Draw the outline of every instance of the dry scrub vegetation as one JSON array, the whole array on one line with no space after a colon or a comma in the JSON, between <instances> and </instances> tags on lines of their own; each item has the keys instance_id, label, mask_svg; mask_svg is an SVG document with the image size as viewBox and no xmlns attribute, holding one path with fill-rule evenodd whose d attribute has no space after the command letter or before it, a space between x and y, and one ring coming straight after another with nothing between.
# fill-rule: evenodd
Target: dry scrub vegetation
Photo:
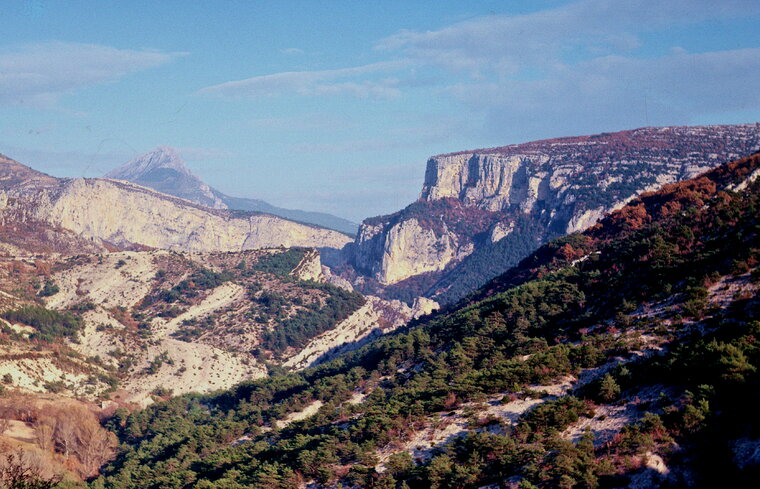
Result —
<instances>
[{"instance_id":1,"label":"dry scrub vegetation","mask_svg":"<svg viewBox=\"0 0 760 489\"><path fill-rule=\"evenodd\" d=\"M99 468L113 457L117 443L115 436L101 427L100 420L105 413L94 406L73 400L61 399L41 399L26 395L14 395L0 399L0 453L5 454L0 460L0 467L13 461L7 456L13 455L16 463L20 463L33 473L47 479L64 473L70 478L81 480L97 474Z\"/></svg>"}]
</instances>

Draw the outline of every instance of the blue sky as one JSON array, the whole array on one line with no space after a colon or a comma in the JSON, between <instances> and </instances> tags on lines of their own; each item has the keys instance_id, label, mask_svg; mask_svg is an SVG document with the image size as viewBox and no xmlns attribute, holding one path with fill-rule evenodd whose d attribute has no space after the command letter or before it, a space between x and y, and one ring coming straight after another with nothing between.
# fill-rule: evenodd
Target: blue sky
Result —
<instances>
[{"instance_id":1,"label":"blue sky","mask_svg":"<svg viewBox=\"0 0 760 489\"><path fill-rule=\"evenodd\" d=\"M55 176L97 176L161 144L177 147L195 174L227 194L264 199L276 205L329 212L356 220L397 210L417 198L428 155L546 138L626 129L640 126L760 122L760 2L754 1L491 1L239 1L90 1L0 0L3 21L0 45L0 152Z\"/></svg>"}]
</instances>

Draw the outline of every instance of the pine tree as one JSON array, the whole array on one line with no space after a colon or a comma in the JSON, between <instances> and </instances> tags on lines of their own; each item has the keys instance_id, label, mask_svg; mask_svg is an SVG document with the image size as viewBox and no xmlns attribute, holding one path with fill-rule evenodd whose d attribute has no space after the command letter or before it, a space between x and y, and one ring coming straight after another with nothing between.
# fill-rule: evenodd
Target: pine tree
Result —
<instances>
[{"instance_id":1,"label":"pine tree","mask_svg":"<svg viewBox=\"0 0 760 489\"><path fill-rule=\"evenodd\" d=\"M616 400L620 394L621 390L619 386L615 380L610 374L606 374L603 378L600 385L599 391L599 395L600 399L607 403L612 402Z\"/></svg>"}]
</instances>

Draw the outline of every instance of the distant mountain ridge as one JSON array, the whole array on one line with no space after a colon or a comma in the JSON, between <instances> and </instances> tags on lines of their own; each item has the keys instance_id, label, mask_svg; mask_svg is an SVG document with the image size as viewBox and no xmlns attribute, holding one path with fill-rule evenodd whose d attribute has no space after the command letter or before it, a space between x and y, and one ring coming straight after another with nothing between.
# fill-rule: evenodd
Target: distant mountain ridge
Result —
<instances>
[{"instance_id":1,"label":"distant mountain ridge","mask_svg":"<svg viewBox=\"0 0 760 489\"><path fill-rule=\"evenodd\" d=\"M757 151L760 147L760 124L646 128L610 133L536 141L501 147L439 155L428 159L423 187L418 201L394 214L367 219L362 223L353 247L353 266L360 272L370 277L397 297L407 300L416 295L425 295L443 303L454 301L509 268L549 239L585 229L641 192L689 178L725 162Z\"/></svg>"},{"instance_id":2,"label":"distant mountain ridge","mask_svg":"<svg viewBox=\"0 0 760 489\"><path fill-rule=\"evenodd\" d=\"M249 249L287 247L342 248L352 239L343 233L311 224L304 224L269 214L215 209L123 180L67 178L61 179L48 176L0 155L0 225L4 232L0 234L0 241L15 246L26 239L32 222L40 229L34 234L38 249L53 248L63 252L72 248L71 233L61 233L63 229L93 243L95 247L112 247L123 249L159 248L180 251L237 251Z\"/></svg>"},{"instance_id":3,"label":"distant mountain ridge","mask_svg":"<svg viewBox=\"0 0 760 489\"><path fill-rule=\"evenodd\" d=\"M250 211L267 213L288 219L309 224L314 224L354 236L359 225L348 220L330 214L277 207L259 199L243 198L229 196L209 186L189 170L175 149L168 146L161 146L126 163L106 174L105 178L123 180L154 189L160 192L182 198L212 208Z\"/></svg>"}]
</instances>

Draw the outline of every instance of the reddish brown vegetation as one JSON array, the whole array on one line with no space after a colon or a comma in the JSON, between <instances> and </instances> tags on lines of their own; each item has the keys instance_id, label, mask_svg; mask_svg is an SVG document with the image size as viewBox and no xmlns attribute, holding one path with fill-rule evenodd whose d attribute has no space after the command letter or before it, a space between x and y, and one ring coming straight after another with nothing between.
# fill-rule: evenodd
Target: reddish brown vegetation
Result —
<instances>
[{"instance_id":1,"label":"reddish brown vegetation","mask_svg":"<svg viewBox=\"0 0 760 489\"><path fill-rule=\"evenodd\" d=\"M760 167L760 153L734 161L710 171L695 179L663 186L659 191L643 193L640 197L621 209L611 214L601 222L592 228L588 234L596 238L610 237L620 232L635 231L652 221L671 217L681 213L683 209L703 206L709 198L717 198L726 204L729 195L719 189L747 177Z\"/></svg>"},{"instance_id":2,"label":"reddish brown vegetation","mask_svg":"<svg viewBox=\"0 0 760 489\"><path fill-rule=\"evenodd\" d=\"M546 244L512 270L485 285L481 291L468 299L474 301L504 289L512 284L522 283L533 278L540 278L550 271L566 265L571 261L599 249L604 242L634 233L654 221L662 222L687 210L703 207L711 199L717 199L716 206L730 205L729 194L724 189L733 184L738 184L760 168L760 153L725 164L709 171L694 179L667 185L658 191L644 193L624 207L612 213L580 235L574 235ZM680 252L686 252L691 243L687 235L676 239L674 243L658 243L666 247L675 245ZM647 259L657 260L667 256L673 250L664 250L654 244Z\"/></svg>"},{"instance_id":3,"label":"reddish brown vegetation","mask_svg":"<svg viewBox=\"0 0 760 489\"><path fill-rule=\"evenodd\" d=\"M15 439L12 432L4 435L5 445L0 447L3 453L9 453L18 449L24 449L27 458L33 457L34 472L48 476L64 469L73 473L82 478L86 478L96 474L100 466L112 458L116 447L115 436L101 427L96 410L91 406L72 400L58 400L54 402L37 399L31 396L13 396L0 400L0 418L4 420L13 420L25 423L33 428L34 437L33 444L28 440Z\"/></svg>"}]
</instances>

